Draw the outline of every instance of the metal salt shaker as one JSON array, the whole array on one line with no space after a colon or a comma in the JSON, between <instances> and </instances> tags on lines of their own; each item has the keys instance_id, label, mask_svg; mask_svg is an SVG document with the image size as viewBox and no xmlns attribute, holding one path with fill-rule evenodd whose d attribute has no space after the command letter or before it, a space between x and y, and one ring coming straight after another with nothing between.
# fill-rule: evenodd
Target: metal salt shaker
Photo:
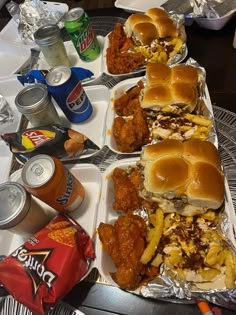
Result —
<instances>
[{"instance_id":1,"label":"metal salt shaker","mask_svg":"<svg viewBox=\"0 0 236 315\"><path fill-rule=\"evenodd\" d=\"M52 67L60 65L62 65L70 67L70 62L68 58L66 50L62 39L60 34L60 30L58 26L55 24L49 24L39 28L34 34L35 43L40 47L43 54L47 63Z\"/></svg>"},{"instance_id":2,"label":"metal salt shaker","mask_svg":"<svg viewBox=\"0 0 236 315\"><path fill-rule=\"evenodd\" d=\"M60 119L58 114L51 100L51 96L48 94L47 87L42 84L33 84L27 86L22 90L18 93L15 99L15 103L18 110L23 114L24 114L31 124L34 127L53 124L60 124Z\"/></svg>"}]
</instances>

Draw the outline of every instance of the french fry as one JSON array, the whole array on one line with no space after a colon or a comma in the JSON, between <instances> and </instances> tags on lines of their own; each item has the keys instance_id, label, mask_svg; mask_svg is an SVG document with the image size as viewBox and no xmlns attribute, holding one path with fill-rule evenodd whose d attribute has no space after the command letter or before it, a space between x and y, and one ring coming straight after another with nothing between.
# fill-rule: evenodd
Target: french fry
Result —
<instances>
[{"instance_id":1,"label":"french fry","mask_svg":"<svg viewBox=\"0 0 236 315\"><path fill-rule=\"evenodd\" d=\"M209 268L208 269L204 269L201 271L199 273L205 281L212 281L219 273L220 275L220 271L215 269Z\"/></svg>"},{"instance_id":2,"label":"french fry","mask_svg":"<svg viewBox=\"0 0 236 315\"><path fill-rule=\"evenodd\" d=\"M218 254L217 259L217 261L215 265L212 265L212 268L219 270L221 270L222 266L224 263L226 257L227 251L222 249L222 251Z\"/></svg>"},{"instance_id":3,"label":"french fry","mask_svg":"<svg viewBox=\"0 0 236 315\"><path fill-rule=\"evenodd\" d=\"M149 215L149 223L153 226L155 226L156 222L156 214L155 213L151 213L153 214Z\"/></svg>"},{"instance_id":4,"label":"french fry","mask_svg":"<svg viewBox=\"0 0 236 315\"><path fill-rule=\"evenodd\" d=\"M165 263L168 267L173 268L175 268L176 265L181 263L183 260L183 258L181 254L181 250L174 250L170 252L165 258Z\"/></svg>"},{"instance_id":5,"label":"french fry","mask_svg":"<svg viewBox=\"0 0 236 315\"><path fill-rule=\"evenodd\" d=\"M165 231L170 227L172 223L171 214L167 214L164 219L164 231Z\"/></svg>"},{"instance_id":6,"label":"french fry","mask_svg":"<svg viewBox=\"0 0 236 315\"><path fill-rule=\"evenodd\" d=\"M195 115L187 113L187 114L184 115L184 119L185 118L195 123L195 124L207 127L209 127L212 123L211 119L209 119L200 115Z\"/></svg>"},{"instance_id":7,"label":"french fry","mask_svg":"<svg viewBox=\"0 0 236 315\"><path fill-rule=\"evenodd\" d=\"M157 248L162 235L163 228L164 222L164 214L162 209L160 208L158 208L156 212L156 221L155 230L153 236L151 240L145 249L142 255L140 260L142 264L146 264L151 260L154 255Z\"/></svg>"},{"instance_id":8,"label":"french fry","mask_svg":"<svg viewBox=\"0 0 236 315\"><path fill-rule=\"evenodd\" d=\"M225 273L225 284L227 289L233 289L235 285L235 276L234 261L232 253L228 250L226 254L225 263L226 270Z\"/></svg>"},{"instance_id":9,"label":"french fry","mask_svg":"<svg viewBox=\"0 0 236 315\"><path fill-rule=\"evenodd\" d=\"M161 254L159 252L155 257L151 263L151 265L155 267L159 267L162 262L163 262L163 258Z\"/></svg>"},{"instance_id":10,"label":"french fry","mask_svg":"<svg viewBox=\"0 0 236 315\"><path fill-rule=\"evenodd\" d=\"M148 230L146 237L147 242L149 243L153 237L155 229L156 228L152 228Z\"/></svg>"},{"instance_id":11,"label":"french fry","mask_svg":"<svg viewBox=\"0 0 236 315\"><path fill-rule=\"evenodd\" d=\"M218 257L220 253L222 250L222 246L217 242L211 242L210 245L210 247L205 259L207 265L212 266L216 264L217 263Z\"/></svg>"}]
</instances>

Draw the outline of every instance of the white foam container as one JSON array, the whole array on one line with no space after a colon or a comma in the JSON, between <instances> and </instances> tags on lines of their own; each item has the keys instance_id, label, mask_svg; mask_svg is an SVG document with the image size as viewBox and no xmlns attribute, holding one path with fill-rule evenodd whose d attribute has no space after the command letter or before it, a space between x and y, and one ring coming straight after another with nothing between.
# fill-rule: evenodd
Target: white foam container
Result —
<instances>
[{"instance_id":1,"label":"white foam container","mask_svg":"<svg viewBox=\"0 0 236 315\"><path fill-rule=\"evenodd\" d=\"M31 55L31 53L30 48L16 43L13 43L4 39L0 39L0 78L2 78L6 77L15 73L22 67L29 62Z\"/></svg>"},{"instance_id":2,"label":"white foam container","mask_svg":"<svg viewBox=\"0 0 236 315\"><path fill-rule=\"evenodd\" d=\"M142 12L140 13L146 12L149 8L158 7L158 8L166 2L167 0L125 0L116 0L114 4L116 8L124 9L125 11L132 12Z\"/></svg>"},{"instance_id":3,"label":"white foam container","mask_svg":"<svg viewBox=\"0 0 236 315\"><path fill-rule=\"evenodd\" d=\"M221 29L232 19L236 12L236 9L231 11L230 12L223 16L218 18L208 18L200 17L194 18L194 20L200 27L211 30L219 30Z\"/></svg>"},{"instance_id":4,"label":"white foam container","mask_svg":"<svg viewBox=\"0 0 236 315\"><path fill-rule=\"evenodd\" d=\"M102 184L102 176L97 166L90 164L84 164L79 164L75 165L71 164L65 165L77 179L81 182L85 189L85 198L82 203L78 209L70 213L70 216L80 224L93 240L97 225L97 221L98 209L100 201ZM17 248L24 243L27 239L6 230L0 230L1 255L9 255ZM53 209L49 206L37 198L33 196L31 197L34 198L35 202L42 206L44 210L48 213L49 219L53 217L59 213ZM8 180L18 182L22 184L21 173L21 169L14 172ZM89 268L89 273L93 267L92 263Z\"/></svg>"},{"instance_id":5,"label":"white foam container","mask_svg":"<svg viewBox=\"0 0 236 315\"><path fill-rule=\"evenodd\" d=\"M98 220L97 225L98 226L100 222L111 224L114 224L115 220L121 215L121 213L114 211L112 205L114 201L114 187L113 182L111 177L113 172L116 167L122 168L126 168L130 166L134 166L139 159L140 158L129 158L121 160L115 162L110 165L103 174L102 190L98 216ZM110 276L110 272L114 272L116 269L114 264L111 258L102 248L102 247L97 234L96 250L97 256L96 266L104 279L110 284L117 286L117 285ZM225 180L225 212L227 216L230 223L228 227L227 236L232 242L236 249L236 242L234 232L236 225L236 218L227 180ZM138 290L135 291L137 294Z\"/></svg>"},{"instance_id":6,"label":"white foam container","mask_svg":"<svg viewBox=\"0 0 236 315\"><path fill-rule=\"evenodd\" d=\"M85 86L84 89L92 105L93 111L90 117L86 120L82 122L78 123L73 123L68 120L61 109L56 102L52 98L52 100L59 115L62 125L84 134L97 145L101 150L104 145L106 138L106 132L105 128L106 124L106 117L109 104L110 95L110 91L106 86L102 85L97 85L95 86ZM91 153L84 155L80 158L85 158L89 157L95 153ZM32 126L29 122L28 128L32 128ZM65 159L62 161L71 160L71 158Z\"/></svg>"},{"instance_id":7,"label":"white foam container","mask_svg":"<svg viewBox=\"0 0 236 315\"><path fill-rule=\"evenodd\" d=\"M62 125L84 134L91 140L92 140L101 150L105 143L106 133L105 125L106 127L106 115L109 104L110 92L106 86L101 85L93 86L84 87L86 93L92 105L93 109L92 115L85 121L78 124L72 123L67 119L58 105L54 102L55 107L61 119ZM11 76L6 79L0 80L0 92L7 100L13 112L14 120L12 123L6 123L0 126L0 134L15 132L19 129L21 119L21 115L18 111L15 105L15 98L19 91L24 88L18 80L16 76ZM0 179L0 183L6 182L10 171L13 156L9 148L4 141L0 137L0 150L1 156L0 171L1 175ZM83 155L83 158L87 158L96 153L97 152ZM32 127L29 122L28 128Z\"/></svg>"},{"instance_id":8,"label":"white foam container","mask_svg":"<svg viewBox=\"0 0 236 315\"><path fill-rule=\"evenodd\" d=\"M120 153L122 152L118 151L116 143L112 134L112 128L114 120L118 115L115 112L114 108L114 104L115 100L119 98L122 95L130 88L136 85L139 80L143 80L145 78L143 77L135 77L137 78L132 78L124 80L120 82L111 89L110 102L107 113L107 121L106 130L107 128L106 137L106 142L105 142L112 151L116 153ZM213 117L213 109L209 93L207 86L206 85L205 91L205 95L204 100L207 108ZM216 136L214 139L214 143L217 148L218 146L218 141ZM141 151L136 151L128 154L133 155L138 153Z\"/></svg>"}]
</instances>

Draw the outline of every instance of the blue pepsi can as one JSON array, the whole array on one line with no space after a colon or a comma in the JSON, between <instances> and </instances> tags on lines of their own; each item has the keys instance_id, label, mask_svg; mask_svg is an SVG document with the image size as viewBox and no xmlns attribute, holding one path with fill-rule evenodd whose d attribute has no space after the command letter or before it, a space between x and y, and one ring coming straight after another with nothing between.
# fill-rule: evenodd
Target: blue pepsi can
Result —
<instances>
[{"instance_id":1,"label":"blue pepsi can","mask_svg":"<svg viewBox=\"0 0 236 315\"><path fill-rule=\"evenodd\" d=\"M80 81L77 77L75 73L69 68L64 66L57 66L48 71L45 79L48 89L48 91L60 107L69 121L75 123L79 123L84 121L90 117L92 113L93 108L89 99L84 90Z\"/></svg>"}]
</instances>

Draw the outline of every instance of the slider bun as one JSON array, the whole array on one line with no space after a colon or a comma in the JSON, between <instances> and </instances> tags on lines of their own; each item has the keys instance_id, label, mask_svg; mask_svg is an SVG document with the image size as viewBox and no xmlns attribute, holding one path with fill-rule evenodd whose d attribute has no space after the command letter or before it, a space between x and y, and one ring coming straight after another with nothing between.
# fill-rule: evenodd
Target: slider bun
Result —
<instances>
[{"instance_id":1,"label":"slider bun","mask_svg":"<svg viewBox=\"0 0 236 315\"><path fill-rule=\"evenodd\" d=\"M188 84L189 83L184 83L180 82L182 83L175 83L171 85L172 103L175 104L186 105L189 107L189 111L192 112L197 104L198 100L198 94L196 85Z\"/></svg>"},{"instance_id":2,"label":"slider bun","mask_svg":"<svg viewBox=\"0 0 236 315\"><path fill-rule=\"evenodd\" d=\"M156 8L151 8L147 10L145 14L145 15L149 16L152 20L155 20L161 17L169 17L169 16L165 10L164 9Z\"/></svg>"},{"instance_id":3,"label":"slider bun","mask_svg":"<svg viewBox=\"0 0 236 315\"><path fill-rule=\"evenodd\" d=\"M157 62L159 63L157 63L148 63L146 67L146 73L147 85L150 86L158 84L166 84L170 83L172 69L170 67L162 63Z\"/></svg>"},{"instance_id":4,"label":"slider bun","mask_svg":"<svg viewBox=\"0 0 236 315\"><path fill-rule=\"evenodd\" d=\"M163 157L159 159L152 162L147 162L144 173L145 178L144 183L144 188L148 191L152 193L159 194L173 194L176 196L181 195L185 191L185 187L189 179L189 166L187 162L182 158L177 156L173 157L169 156L167 157Z\"/></svg>"},{"instance_id":5,"label":"slider bun","mask_svg":"<svg viewBox=\"0 0 236 315\"><path fill-rule=\"evenodd\" d=\"M181 65L170 67L167 65L158 62L156 63L148 63L146 67L146 87L142 91L140 97L140 101L141 107L145 108L149 108L158 110L167 105L178 105L187 107L189 112L192 112L195 108L198 102L198 90L197 88L199 76L198 75L198 69L192 66L186 65ZM159 88L162 84L163 89ZM147 89L151 86L151 90Z\"/></svg>"},{"instance_id":6,"label":"slider bun","mask_svg":"<svg viewBox=\"0 0 236 315\"><path fill-rule=\"evenodd\" d=\"M153 22L155 25L158 31L158 33L160 38L173 37L178 37L178 31L177 27L171 18L167 17L161 17Z\"/></svg>"},{"instance_id":7,"label":"slider bun","mask_svg":"<svg viewBox=\"0 0 236 315\"><path fill-rule=\"evenodd\" d=\"M172 66L171 75L171 82L173 83L177 83L179 82L196 84L198 81L198 71L195 67L188 65L177 65L173 67Z\"/></svg>"},{"instance_id":8,"label":"slider bun","mask_svg":"<svg viewBox=\"0 0 236 315\"><path fill-rule=\"evenodd\" d=\"M142 45L150 45L152 41L158 38L158 33L156 28L154 24L146 22L136 24L133 28L133 33L135 40L136 41Z\"/></svg>"},{"instance_id":9,"label":"slider bun","mask_svg":"<svg viewBox=\"0 0 236 315\"><path fill-rule=\"evenodd\" d=\"M152 20L149 16L139 13L141 14L137 13L129 16L124 25L125 29L125 30L127 37L131 37L132 35L134 26L139 23L150 22L151 24Z\"/></svg>"},{"instance_id":10,"label":"slider bun","mask_svg":"<svg viewBox=\"0 0 236 315\"><path fill-rule=\"evenodd\" d=\"M193 111L198 101L198 95L196 86L191 84L183 83L177 83L170 85L167 84L147 86L143 89L141 91L139 99L141 107L146 109L159 110L165 106L169 105L173 105L177 104L183 106L187 106L190 112Z\"/></svg>"},{"instance_id":11,"label":"slider bun","mask_svg":"<svg viewBox=\"0 0 236 315\"><path fill-rule=\"evenodd\" d=\"M217 168L218 169L220 169L221 165L220 158L217 148L210 142L208 141L204 141L196 139L193 139L186 141L183 146L184 148L183 154L184 158L194 163L198 161L206 162L211 164Z\"/></svg>"},{"instance_id":12,"label":"slider bun","mask_svg":"<svg viewBox=\"0 0 236 315\"><path fill-rule=\"evenodd\" d=\"M141 157L140 166L141 178L140 195L146 199L152 201L157 201L164 212L177 212L183 215L194 215L198 213L203 213L208 209L218 209L222 204L224 200L224 178L220 166L220 159L218 151L212 143L208 141L198 140L190 140L183 142L176 140L167 139L158 143L144 147Z\"/></svg>"},{"instance_id":13,"label":"slider bun","mask_svg":"<svg viewBox=\"0 0 236 315\"><path fill-rule=\"evenodd\" d=\"M163 107L172 103L172 96L169 87L164 85L157 85L150 87L146 87L141 91L140 96L140 103L142 108L146 108L158 110Z\"/></svg>"},{"instance_id":14,"label":"slider bun","mask_svg":"<svg viewBox=\"0 0 236 315\"><path fill-rule=\"evenodd\" d=\"M183 143L177 140L173 139L167 139L165 140L151 145L147 145L144 149L141 157L142 161L155 160L157 157L160 158L164 156L175 155L181 156L184 152L184 148Z\"/></svg>"},{"instance_id":15,"label":"slider bun","mask_svg":"<svg viewBox=\"0 0 236 315\"><path fill-rule=\"evenodd\" d=\"M218 209L221 205L224 198L224 181L223 177L219 171L212 165L207 163L202 162L198 162L193 164L190 184L188 186L186 191L188 198L189 203L195 206L203 207L211 209Z\"/></svg>"}]
</instances>

